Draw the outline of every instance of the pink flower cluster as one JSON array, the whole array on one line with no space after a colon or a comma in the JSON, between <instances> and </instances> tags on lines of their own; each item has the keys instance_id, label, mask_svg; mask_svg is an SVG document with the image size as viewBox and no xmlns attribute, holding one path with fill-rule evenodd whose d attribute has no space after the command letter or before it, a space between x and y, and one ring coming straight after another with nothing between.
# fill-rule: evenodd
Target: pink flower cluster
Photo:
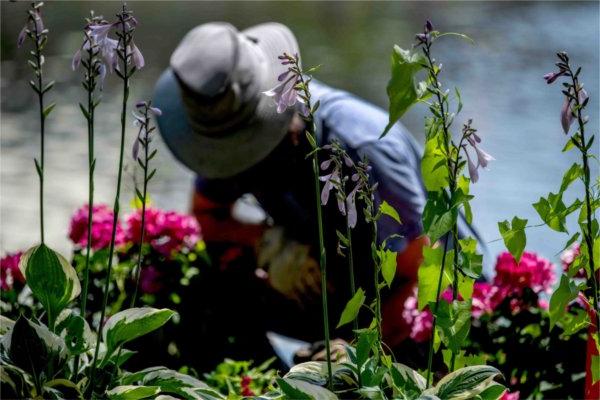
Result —
<instances>
[{"instance_id":1,"label":"pink flower cluster","mask_svg":"<svg viewBox=\"0 0 600 400\"><path fill-rule=\"evenodd\" d=\"M172 211L165 211L154 208L147 208L145 215L145 232L144 243L150 243L154 249L167 258L171 256L173 252L177 252L185 248L192 248L200 239L200 228L196 220L193 216L185 215ZM128 242L139 243L141 230L141 221L142 213L140 208L131 214L126 219L127 223L126 236Z\"/></svg>"},{"instance_id":2,"label":"pink flower cluster","mask_svg":"<svg viewBox=\"0 0 600 400\"><path fill-rule=\"evenodd\" d=\"M175 252L180 251L184 248L192 248L200 239L200 227L194 217L171 211L165 211L154 208L147 208L145 219L145 243L149 243L159 253L168 258ZM92 237L92 248L96 250L107 248L111 239L113 219L113 211L105 205L94 205L93 210ZM126 223L117 222L116 245L120 246L129 243L139 243L141 228L141 208L124 217ZM75 212L71 220L69 238L78 246L82 248L87 245L88 206L84 206Z\"/></svg>"},{"instance_id":3,"label":"pink flower cluster","mask_svg":"<svg viewBox=\"0 0 600 400\"><path fill-rule=\"evenodd\" d=\"M25 283L25 279L19 268L19 263L23 252L17 252L15 253L9 253L4 257L0 261L0 288L3 290L9 290L13 289L15 281L23 284Z\"/></svg>"},{"instance_id":4,"label":"pink flower cluster","mask_svg":"<svg viewBox=\"0 0 600 400\"><path fill-rule=\"evenodd\" d=\"M472 316L476 318L492 314L507 297L511 298L510 307L513 313L519 312L524 306L520 298L525 288L529 288L537 294L549 292L555 280L554 267L549 261L531 252L524 252L518 265L513 256L507 252L503 252L498 256L496 266L496 275L492 283L478 282L474 284L472 300ZM433 322L433 317L429 308L422 311L418 310L416 287L414 294L406 299L402 315L404 319L411 327L410 338L417 342L423 342L430 339ZM451 302L451 290L445 290L440 297L444 301ZM541 308L547 308L547 303L540 299L537 304Z\"/></svg>"},{"instance_id":5,"label":"pink flower cluster","mask_svg":"<svg viewBox=\"0 0 600 400\"><path fill-rule=\"evenodd\" d=\"M107 248L110 244L112 232L114 214L111 208L103 204L93 206L91 242L92 250L97 250ZM86 248L88 239L88 215L89 209L88 205L85 205L77 210L71 219L70 225L69 236L70 240L80 248ZM123 228L118 220L117 224L115 241L116 247L125 243L125 237Z\"/></svg>"}]
</instances>

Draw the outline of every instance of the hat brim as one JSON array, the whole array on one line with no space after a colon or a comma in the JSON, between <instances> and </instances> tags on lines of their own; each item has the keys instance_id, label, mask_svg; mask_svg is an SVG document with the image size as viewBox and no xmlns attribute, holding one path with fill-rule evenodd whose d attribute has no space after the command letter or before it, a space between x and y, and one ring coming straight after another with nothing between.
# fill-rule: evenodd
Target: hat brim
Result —
<instances>
[{"instance_id":1,"label":"hat brim","mask_svg":"<svg viewBox=\"0 0 600 400\"><path fill-rule=\"evenodd\" d=\"M260 162L279 144L288 131L288 127L293 114L293 109L278 115L273 99L261 94L253 117L245 124L234 131L217 136L208 136L193 130L189 122L186 110L181 95L181 89L173 71L169 67L161 76L155 87L153 104L162 110L162 114L158 119L158 128L166 144L176 158L193 171L207 178L225 178L237 175ZM286 26L275 23L267 23L250 28L239 33L255 39L258 52L262 52L263 60L260 64L262 79L261 90L266 91L277 85L277 76L285 70L276 57L284 52L293 53L298 51L296 39Z\"/></svg>"}]
</instances>

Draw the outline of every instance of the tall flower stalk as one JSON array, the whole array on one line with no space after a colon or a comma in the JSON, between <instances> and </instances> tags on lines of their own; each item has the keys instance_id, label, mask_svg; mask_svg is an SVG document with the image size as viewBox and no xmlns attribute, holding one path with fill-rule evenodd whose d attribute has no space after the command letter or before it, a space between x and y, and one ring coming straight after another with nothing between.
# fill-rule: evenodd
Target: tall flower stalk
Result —
<instances>
[{"instance_id":1,"label":"tall flower stalk","mask_svg":"<svg viewBox=\"0 0 600 400\"><path fill-rule=\"evenodd\" d=\"M150 151L150 144L152 140L151 134L156 129L151 124L151 114L158 116L162 114L161 110L152 106L150 101L144 101L136 104L136 107L141 114L134 114L135 120L134 122L139 128L138 136L135 141L133 147L132 155L143 171L143 180L141 192L136 186L136 194L137 198L141 203L141 224L139 242L139 250L137 263L134 272L135 287L130 306L131 308L135 307L139 286L142 266L145 235L146 209L148 201L147 194L148 184L156 172L156 168L150 171L149 164L151 160L157 153L156 149ZM142 146L143 157L139 155L140 146Z\"/></svg>"},{"instance_id":2,"label":"tall flower stalk","mask_svg":"<svg viewBox=\"0 0 600 400\"><path fill-rule=\"evenodd\" d=\"M356 291L352 237L352 230L355 226L357 221L356 207L347 206L348 192L348 182L349 178L348 174L344 174L344 168L355 168L354 163L339 142L333 141L332 143L321 147L324 150L329 150L331 155L329 159L325 160L320 164L321 170L325 171L332 170L319 178L324 184L321 193L321 204L326 205L329 199L331 190L335 188L335 194L339 211L345 219L345 233L337 232L339 241L338 246L338 253L347 259L351 299L355 297ZM358 319L354 317L353 324L356 339L358 339Z\"/></svg>"},{"instance_id":3,"label":"tall flower stalk","mask_svg":"<svg viewBox=\"0 0 600 400\"><path fill-rule=\"evenodd\" d=\"M44 227L44 178L45 144L45 123L46 119L56 105L53 103L45 107L44 95L54 86L54 80L44 84L43 66L45 62L43 51L46 45L49 31L44 26L41 10L43 5L43 2L38 3L32 2L28 11L27 21L20 33L17 40L18 47L22 46L26 38L29 38L33 45L33 49L30 53L31 57L27 62L34 71L35 78L29 82L31 87L37 93L38 98L40 129L40 154L39 159L34 159L36 169L39 179L39 198L40 220L40 233L41 243L45 244Z\"/></svg>"},{"instance_id":4,"label":"tall flower stalk","mask_svg":"<svg viewBox=\"0 0 600 400\"><path fill-rule=\"evenodd\" d=\"M81 316L85 319L87 312L87 303L89 284L89 269L91 253L93 222L94 188L94 171L95 167L94 142L95 110L101 99L96 94L104 74L105 68L99 57L100 50L95 38L87 27L92 24L100 21L92 14L91 18L87 19L87 25L84 31L84 41L81 49L76 52L72 61L72 69L76 70L81 64L84 69L84 77L82 85L87 93L87 105L79 103L80 109L87 123L88 141L88 205L87 238L82 293L80 302L81 312ZM73 372L75 380L77 379L80 358L78 355L75 359ZM81 57L83 52L86 57Z\"/></svg>"},{"instance_id":5,"label":"tall flower stalk","mask_svg":"<svg viewBox=\"0 0 600 400\"><path fill-rule=\"evenodd\" d=\"M451 255L452 275L450 281L452 292L452 303L450 313L455 313L454 324L460 321L461 306L457 301L459 297L459 283L466 280L472 286L472 280L480 275L480 262L472 244L473 239L460 240L458 233L458 217L459 207L463 209L470 224L472 216L469 201L473 197L468 194L469 189L468 180L462 177L461 172L465 165L468 169L470 181L475 184L479 179L478 168L485 168L493 158L479 146L481 139L472 126L472 119L465 123L456 143L452 136L451 129L455 117L462 109L460 94L456 88L456 95L458 102L456 113L450 112L449 91L443 89L439 77L441 70L441 64L437 64L432 55L432 44L439 38L445 35L435 30L430 21L427 21L423 32L416 35L416 47L422 50L422 65L427 73L427 80L423 87L422 101L427 104L433 116L428 122L429 126L424 164L426 172L433 174L440 173L437 168L444 168L442 184L428 186L429 197L423 217L425 229L434 241L443 237L444 242L432 311L434 316L433 325L434 338L430 341L426 382L430 382L431 377L435 335L437 325L441 294L447 284L444 273L447 257ZM455 368L456 357L460 343L453 340L453 330L441 327L447 342L454 344L450 346L452 353L449 367L452 372ZM468 146L475 152L475 158L469 154ZM472 268L471 263L475 264L479 263L479 268ZM469 252L463 251L463 247L470 248ZM464 301L468 301L468 296L462 296ZM429 177L425 177L427 187ZM432 101L425 100L431 96ZM450 240L453 248L450 250ZM435 164L431 165L433 159ZM470 290L465 291L470 294Z\"/></svg>"},{"instance_id":6,"label":"tall flower stalk","mask_svg":"<svg viewBox=\"0 0 600 400\"><path fill-rule=\"evenodd\" d=\"M581 256L584 263L573 268L575 272L586 264L588 295L596 313L590 313L596 319L592 323L595 327L596 332L600 337L600 317L598 313L600 302L599 297L598 272L596 268L597 259L595 259L594 246L598 246L600 239L595 211L597 207L598 198L594 193L590 173L590 162L597 158L590 153L595 137L586 138L586 125L589 119L584 114L590 98L579 79L581 67L574 70L570 62L570 58L566 52L558 52L557 56L559 60L556 64L560 71L547 74L543 77L549 85L561 77L565 78L562 92L565 97L561 113L561 122L564 133L568 136L572 125L576 120L577 131L570 136L565 150L571 147L575 147L579 150L581 157L581 165L575 164L566 173L561 186L560 195L575 178L581 178L584 188L584 202L575 203L578 207L567 207L570 212L580 207L581 211L579 220L584 246ZM569 289L569 285L562 282L551 301L551 316L555 309L554 304L558 304L563 310L556 310L556 314L562 315L564 311L564 304L558 299L562 296L575 297L574 291ZM545 213L539 202L534 205L546 223L549 213ZM569 282L572 275L568 275L565 282ZM567 247L573 242L573 238L567 243Z\"/></svg>"},{"instance_id":7,"label":"tall flower stalk","mask_svg":"<svg viewBox=\"0 0 600 400\"><path fill-rule=\"evenodd\" d=\"M109 293L112 269L113 265L116 233L118 222L123 164L127 114L127 105L129 94L129 85L131 76L144 65L141 54L133 42L133 35L137 21L124 4L122 11L117 15L118 21L112 24L93 25L89 27L102 41L102 53L108 61L109 68L114 67L114 71L122 81L123 92L122 97L120 149L116 190L113 211L113 224L111 240L109 248L106 279L103 290L103 298L96 335L101 339ZM100 345L100 339L96 343L91 369L88 390L89 395L94 389L95 377ZM109 32L114 26L118 39L116 43L107 36Z\"/></svg>"},{"instance_id":8,"label":"tall flower stalk","mask_svg":"<svg viewBox=\"0 0 600 400\"><path fill-rule=\"evenodd\" d=\"M273 97L277 105L277 112L282 113L289 107L295 106L299 102L302 110L301 114L306 124L305 134L313 150L307 155L312 157L312 166L313 172L319 243L319 257L321 273L321 281L323 324L329 387L331 388L333 380L331 360L327 288L327 261L324 237L323 221L320 194L318 145L316 135L316 128L314 115L319 107L319 100L313 106L309 86L311 79L309 74L317 68L312 68L305 71L301 68L298 55L292 55L285 53L278 57L282 64L288 66L288 70L278 77L281 84L263 94Z\"/></svg>"}]
</instances>

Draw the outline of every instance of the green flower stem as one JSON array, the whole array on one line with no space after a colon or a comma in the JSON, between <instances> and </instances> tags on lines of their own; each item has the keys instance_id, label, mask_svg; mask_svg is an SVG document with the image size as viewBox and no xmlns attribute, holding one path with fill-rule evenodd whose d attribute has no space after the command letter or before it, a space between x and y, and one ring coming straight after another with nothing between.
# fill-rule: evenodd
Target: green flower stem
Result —
<instances>
[{"instance_id":1,"label":"green flower stem","mask_svg":"<svg viewBox=\"0 0 600 400\"><path fill-rule=\"evenodd\" d=\"M88 292L89 288L89 270L91 250L93 219L94 189L94 179L93 181L95 160L94 155L94 119L95 107L93 94L96 84L96 79L95 47L90 45L88 51L88 57L86 69L86 81L88 96L87 112L88 142L88 226L85 264L83 273L83 277L81 299L81 309L80 314L85 319L86 317ZM74 362L73 375L73 380L77 382L80 357L80 355L77 355Z\"/></svg>"},{"instance_id":2,"label":"green flower stem","mask_svg":"<svg viewBox=\"0 0 600 400\"><path fill-rule=\"evenodd\" d=\"M593 247L594 241L592 227L592 216L593 210L591 204L591 183L589 163L589 155L586 148L585 129L585 125L582 113L582 110L579 98L580 85L577 77L569 67L569 74L572 79L572 84L575 92L574 99L577 112L577 118L581 140L580 146L577 146L580 150L582 157L584 176L586 217L586 228L587 232L583 232L588 252L590 273L590 279L593 293L592 294L593 304L594 310L599 310L599 290L595 268L595 263ZM596 331L600 337L600 316L598 312L596 314Z\"/></svg>"},{"instance_id":3,"label":"green flower stem","mask_svg":"<svg viewBox=\"0 0 600 400\"><path fill-rule=\"evenodd\" d=\"M324 242L324 233L320 194L319 167L318 152L313 149L312 162L315 196L315 203L317 214L317 218L319 242L319 255L321 275L321 286L322 302L323 324L328 375L328 387L332 390L333 380L330 346L330 335L328 309L327 278L327 267L326 250ZM311 95L308 89L308 84L305 80L297 60L295 60L294 66L299 72L299 80L306 98L306 104L309 114L307 118L307 126L306 133L311 136L313 143L317 142L315 125L312 104L310 100Z\"/></svg>"},{"instance_id":4,"label":"green flower stem","mask_svg":"<svg viewBox=\"0 0 600 400\"><path fill-rule=\"evenodd\" d=\"M120 151L118 172L116 192L113 209L113 220L112 233L108 256L107 274L103 292L103 299L100 317L97 330L97 340L90 375L90 379L88 389L88 395L93 392L95 380L95 374L98 360L99 350L109 293L115 246L116 232L118 221L120 194L122 175L124 152L124 146L126 127L127 103L129 95L129 80L130 72L128 69L128 60L131 56L128 52L129 43L131 38L130 34L127 30L124 20L125 8L120 17L122 30L120 39L123 54L121 59L122 63L123 97L122 101Z\"/></svg>"},{"instance_id":5,"label":"green flower stem","mask_svg":"<svg viewBox=\"0 0 600 400\"><path fill-rule=\"evenodd\" d=\"M346 211L346 236L348 240L348 264L351 296L352 299L356 293L356 288L354 270L354 262L352 244L352 236L351 229L348 223L348 216ZM358 323L358 318L355 318L353 322L353 329L355 333L356 339L358 335L357 332L359 328Z\"/></svg>"}]
</instances>

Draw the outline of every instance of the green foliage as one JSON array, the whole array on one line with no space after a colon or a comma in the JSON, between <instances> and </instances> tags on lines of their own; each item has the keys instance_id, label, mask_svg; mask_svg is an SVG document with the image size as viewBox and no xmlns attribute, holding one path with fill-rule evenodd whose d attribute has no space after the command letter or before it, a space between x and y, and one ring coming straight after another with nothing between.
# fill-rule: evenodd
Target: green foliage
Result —
<instances>
[{"instance_id":1,"label":"green foliage","mask_svg":"<svg viewBox=\"0 0 600 400\"><path fill-rule=\"evenodd\" d=\"M435 304L430 304L430 309L432 309L437 321L436 327L439 331L442 342L454 353L458 353L468 335L471 323L471 302L454 300L451 304L445 301L440 301L435 312Z\"/></svg>"},{"instance_id":2,"label":"green foliage","mask_svg":"<svg viewBox=\"0 0 600 400\"><path fill-rule=\"evenodd\" d=\"M380 262L382 275L387 286L390 288L396 272L397 266L397 254L390 250L386 249L384 250L380 250L379 253Z\"/></svg>"},{"instance_id":3,"label":"green foliage","mask_svg":"<svg viewBox=\"0 0 600 400\"><path fill-rule=\"evenodd\" d=\"M386 215L390 217L400 224L402 223L399 215L397 211L390 205L385 201L383 201L379 207L379 211L384 215Z\"/></svg>"},{"instance_id":4,"label":"green foliage","mask_svg":"<svg viewBox=\"0 0 600 400\"><path fill-rule=\"evenodd\" d=\"M176 312L166 309L156 309L148 307L141 308L133 308L122 311L114 315L106 322L103 334L107 349L105 359L109 357L120 346L132 340L149 333L157 329L166 323Z\"/></svg>"},{"instance_id":5,"label":"green foliage","mask_svg":"<svg viewBox=\"0 0 600 400\"><path fill-rule=\"evenodd\" d=\"M478 395L486 390L491 386L499 385L492 380L502 374L494 367L483 365L462 368L447 375L439 381L435 388L432 392L441 399L467 399L474 398ZM501 393L496 397L500 397Z\"/></svg>"},{"instance_id":6,"label":"green foliage","mask_svg":"<svg viewBox=\"0 0 600 400\"><path fill-rule=\"evenodd\" d=\"M56 319L62 310L73 300L79 295L81 289L77 273L64 257L51 249L43 243L28 250L22 257L20 263L20 268L26 278L27 283L36 298L40 301L47 313L48 317L49 328L53 330Z\"/></svg>"},{"instance_id":7,"label":"green foliage","mask_svg":"<svg viewBox=\"0 0 600 400\"><path fill-rule=\"evenodd\" d=\"M435 303L438 284L442 270L442 260L444 256L443 248L439 246L434 248L426 245L423 249L423 261L418 271L418 307L421 309L433 302ZM452 276L451 267L453 251L447 253L444 261L445 265L441 282L441 288L443 289L449 286L452 282Z\"/></svg>"},{"instance_id":8,"label":"green foliage","mask_svg":"<svg viewBox=\"0 0 600 400\"><path fill-rule=\"evenodd\" d=\"M577 297L579 290L576 284L569 278L565 275L562 275L559 286L553 293L551 297L549 306L550 324L552 328L564 315L568 304Z\"/></svg>"},{"instance_id":9,"label":"green foliage","mask_svg":"<svg viewBox=\"0 0 600 400\"><path fill-rule=\"evenodd\" d=\"M388 84L387 89L389 100L389 122L381 136L385 136L391 128L402 116L410 107L423 98L426 92L426 86L424 82L416 83L415 76L423 68L425 61L424 57L420 54L411 54L410 51L402 49L395 45L391 60L391 78Z\"/></svg>"},{"instance_id":10,"label":"green foliage","mask_svg":"<svg viewBox=\"0 0 600 400\"><path fill-rule=\"evenodd\" d=\"M336 328L338 328L355 320L358 316L360 309L364 303L366 297L364 292L362 288L358 288L358 289L352 298L348 302L345 307L342 313L339 321Z\"/></svg>"},{"instance_id":11,"label":"green foliage","mask_svg":"<svg viewBox=\"0 0 600 400\"><path fill-rule=\"evenodd\" d=\"M513 256L518 264L526 245L526 237L525 230L527 223L527 219L521 219L515 216L512 220L512 224L507 220L498 223L499 230L501 235L508 250Z\"/></svg>"},{"instance_id":12,"label":"green foliage","mask_svg":"<svg viewBox=\"0 0 600 400\"><path fill-rule=\"evenodd\" d=\"M126 386L118 386L106 392L106 394L109 400L136 400L145 399L156 395L160 392L160 388L156 387L148 386L138 386L128 385Z\"/></svg>"},{"instance_id":13,"label":"green foliage","mask_svg":"<svg viewBox=\"0 0 600 400\"><path fill-rule=\"evenodd\" d=\"M449 182L449 178L446 159L446 156L443 150L443 136L437 133L426 139L423 157L421 163L421 172L424 184L428 192L437 192L447 187Z\"/></svg>"},{"instance_id":14,"label":"green foliage","mask_svg":"<svg viewBox=\"0 0 600 400\"><path fill-rule=\"evenodd\" d=\"M545 222L547 226L556 231L567 233L566 225L566 217L573 212L577 210L581 207L582 203L578 198L572 204L567 207L562 200L562 192L557 194L551 193L548 194L547 198L541 197L533 206L538 213L541 219Z\"/></svg>"}]
</instances>

